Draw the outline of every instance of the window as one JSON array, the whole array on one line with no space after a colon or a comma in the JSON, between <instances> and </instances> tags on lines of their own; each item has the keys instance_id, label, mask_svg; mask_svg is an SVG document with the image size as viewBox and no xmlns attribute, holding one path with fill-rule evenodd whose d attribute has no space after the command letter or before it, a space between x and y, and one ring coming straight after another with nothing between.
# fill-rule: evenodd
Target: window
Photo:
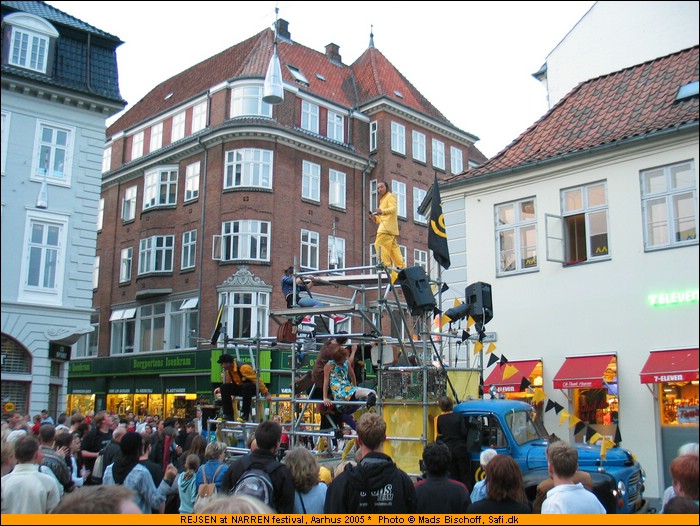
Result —
<instances>
[{"instance_id":1,"label":"window","mask_svg":"<svg viewBox=\"0 0 700 526\"><path fill-rule=\"evenodd\" d=\"M308 131L318 134L319 132L319 106L306 101L302 101L301 128Z\"/></svg>"},{"instance_id":2,"label":"window","mask_svg":"<svg viewBox=\"0 0 700 526\"><path fill-rule=\"evenodd\" d=\"M189 201L198 198L199 190L200 166L200 162L199 161L190 164L186 167L185 186L185 193L184 200Z\"/></svg>"},{"instance_id":3,"label":"window","mask_svg":"<svg viewBox=\"0 0 700 526\"><path fill-rule=\"evenodd\" d=\"M562 218L546 214L547 248L547 258L552 261L561 262L567 264L574 264L586 261L605 259L609 258L606 183L600 182L574 188L562 190L561 195Z\"/></svg>"},{"instance_id":4,"label":"window","mask_svg":"<svg viewBox=\"0 0 700 526\"><path fill-rule=\"evenodd\" d=\"M105 202L104 198L100 198L100 199L98 203L97 220L97 229L98 231L102 230L103 227L104 213Z\"/></svg>"},{"instance_id":5,"label":"window","mask_svg":"<svg viewBox=\"0 0 700 526\"><path fill-rule=\"evenodd\" d=\"M445 169L445 146L443 142L436 139L432 139L432 163L435 168Z\"/></svg>"},{"instance_id":6,"label":"window","mask_svg":"<svg viewBox=\"0 0 700 526\"><path fill-rule=\"evenodd\" d=\"M106 172L110 171L111 165L112 149L111 145L110 147L105 148L103 152L102 169L102 173L106 173Z\"/></svg>"},{"instance_id":7,"label":"window","mask_svg":"<svg viewBox=\"0 0 700 526\"><path fill-rule=\"evenodd\" d=\"M121 250L120 261L120 266L119 283L126 283L131 280L132 264L133 250L132 246Z\"/></svg>"},{"instance_id":8,"label":"window","mask_svg":"<svg viewBox=\"0 0 700 526\"><path fill-rule=\"evenodd\" d=\"M287 65L287 67L290 72L293 76L297 82L301 83L307 86L309 85L309 83L307 79L303 73L296 67L289 65Z\"/></svg>"},{"instance_id":9,"label":"window","mask_svg":"<svg viewBox=\"0 0 700 526\"><path fill-rule=\"evenodd\" d=\"M33 173L40 177L45 177L61 181L67 184L69 183L70 165L70 160L72 153L72 144L73 130L44 122L38 122L38 134L36 148L35 168Z\"/></svg>"},{"instance_id":10,"label":"window","mask_svg":"<svg viewBox=\"0 0 700 526\"><path fill-rule=\"evenodd\" d=\"M99 280L100 258L100 256L96 256L94 260L93 267L93 276L92 281L93 289L97 289L98 288Z\"/></svg>"},{"instance_id":11,"label":"window","mask_svg":"<svg viewBox=\"0 0 700 526\"><path fill-rule=\"evenodd\" d=\"M126 189L124 196L122 200L122 220L127 221L134 220L136 211L137 187L133 186Z\"/></svg>"},{"instance_id":12,"label":"window","mask_svg":"<svg viewBox=\"0 0 700 526\"><path fill-rule=\"evenodd\" d=\"M329 169L329 205L338 208L345 209L346 205L346 174L333 169Z\"/></svg>"},{"instance_id":13,"label":"window","mask_svg":"<svg viewBox=\"0 0 700 526\"><path fill-rule=\"evenodd\" d=\"M265 292L233 292L228 294L230 300L228 304L227 320L230 334L229 338L249 338L259 335L263 335L267 334L267 330L269 311L269 293Z\"/></svg>"},{"instance_id":14,"label":"window","mask_svg":"<svg viewBox=\"0 0 700 526\"><path fill-rule=\"evenodd\" d=\"M157 303L159 304L148 305L140 307L139 311L139 352L160 351L165 349L165 335L166 303Z\"/></svg>"},{"instance_id":15,"label":"window","mask_svg":"<svg viewBox=\"0 0 700 526\"><path fill-rule=\"evenodd\" d=\"M22 264L22 289L20 293L20 300L25 302L58 304L62 301L63 277L67 247L67 217L36 211L29 211L27 215L27 221L25 233L26 239L23 249Z\"/></svg>"},{"instance_id":16,"label":"window","mask_svg":"<svg viewBox=\"0 0 700 526\"><path fill-rule=\"evenodd\" d=\"M393 180L391 184L392 184L392 191L395 195L397 199L398 212L398 216L405 219L407 216L406 189L406 185L405 183Z\"/></svg>"},{"instance_id":17,"label":"window","mask_svg":"<svg viewBox=\"0 0 700 526\"><path fill-rule=\"evenodd\" d=\"M375 246L373 243L369 245L369 262L370 266L374 266L378 265L379 261L376 250Z\"/></svg>"},{"instance_id":18,"label":"window","mask_svg":"<svg viewBox=\"0 0 700 526\"><path fill-rule=\"evenodd\" d=\"M181 269L195 268L196 254L196 250L197 230L191 230L183 233L182 246Z\"/></svg>"},{"instance_id":19,"label":"window","mask_svg":"<svg viewBox=\"0 0 700 526\"><path fill-rule=\"evenodd\" d=\"M146 172L144 180L144 190L143 209L146 210L150 208L160 206L175 205L177 201L178 170L174 167L169 168L160 168Z\"/></svg>"},{"instance_id":20,"label":"window","mask_svg":"<svg viewBox=\"0 0 700 526\"><path fill-rule=\"evenodd\" d=\"M450 147L451 169L451 174L460 174L463 170L463 155L462 150L455 147Z\"/></svg>"},{"instance_id":21,"label":"window","mask_svg":"<svg viewBox=\"0 0 700 526\"><path fill-rule=\"evenodd\" d=\"M99 328L99 315L95 314L91 314L91 324L93 331L81 337L76 344L74 348L75 352L74 358L96 357L98 354Z\"/></svg>"},{"instance_id":22,"label":"window","mask_svg":"<svg viewBox=\"0 0 700 526\"><path fill-rule=\"evenodd\" d=\"M144 130L133 135L132 139L131 160L134 160L142 156L143 156L144 136Z\"/></svg>"},{"instance_id":23,"label":"window","mask_svg":"<svg viewBox=\"0 0 700 526\"><path fill-rule=\"evenodd\" d=\"M537 268L538 264L537 258L536 217L535 200L531 198L495 206L496 218L497 254L498 266L497 270L498 276Z\"/></svg>"},{"instance_id":24,"label":"window","mask_svg":"<svg viewBox=\"0 0 700 526\"><path fill-rule=\"evenodd\" d=\"M120 354L133 353L135 349L135 334L136 324L134 317L137 309L133 308L122 311L115 311L110 319L112 324L111 343L111 354L116 355ZM115 318L116 312L121 312L122 316Z\"/></svg>"},{"instance_id":25,"label":"window","mask_svg":"<svg viewBox=\"0 0 700 526\"><path fill-rule=\"evenodd\" d=\"M408 254L407 247L403 245L399 245L399 247L404 263L408 261Z\"/></svg>"},{"instance_id":26,"label":"window","mask_svg":"<svg viewBox=\"0 0 700 526\"><path fill-rule=\"evenodd\" d=\"M303 161L302 166L302 198L309 199L318 202L320 201L320 165L307 161Z\"/></svg>"},{"instance_id":27,"label":"window","mask_svg":"<svg viewBox=\"0 0 700 526\"><path fill-rule=\"evenodd\" d=\"M206 116L207 108L207 103L208 102L204 101L197 104L193 107L192 129L192 133L195 133L205 128L206 127L207 115Z\"/></svg>"},{"instance_id":28,"label":"window","mask_svg":"<svg viewBox=\"0 0 700 526\"><path fill-rule=\"evenodd\" d=\"M684 162L641 171L642 200L645 230L645 249L650 250L692 244L697 244L697 198L694 166L692 162Z\"/></svg>"},{"instance_id":29,"label":"window","mask_svg":"<svg viewBox=\"0 0 700 526\"><path fill-rule=\"evenodd\" d=\"M301 248L300 246L301 260L300 265L303 270L317 270L319 267L319 233L302 229L301 232Z\"/></svg>"},{"instance_id":30,"label":"window","mask_svg":"<svg viewBox=\"0 0 700 526\"><path fill-rule=\"evenodd\" d=\"M343 116L331 111L328 111L327 124L327 138L340 142L344 142L344 116Z\"/></svg>"},{"instance_id":31,"label":"window","mask_svg":"<svg viewBox=\"0 0 700 526\"><path fill-rule=\"evenodd\" d=\"M171 143L173 143L185 137L185 120L186 114L184 110L182 112L174 116L172 120Z\"/></svg>"},{"instance_id":32,"label":"window","mask_svg":"<svg viewBox=\"0 0 700 526\"><path fill-rule=\"evenodd\" d=\"M150 144L149 146L150 152L156 151L162 147L163 123L161 122L152 126L150 132Z\"/></svg>"},{"instance_id":33,"label":"window","mask_svg":"<svg viewBox=\"0 0 700 526\"><path fill-rule=\"evenodd\" d=\"M406 152L405 147L405 127L402 125L395 122L391 122L391 150L400 154L405 155Z\"/></svg>"},{"instance_id":34,"label":"window","mask_svg":"<svg viewBox=\"0 0 700 526\"><path fill-rule=\"evenodd\" d=\"M414 266L419 266L423 268L427 275L428 271L428 252L423 250L414 249Z\"/></svg>"},{"instance_id":35,"label":"window","mask_svg":"<svg viewBox=\"0 0 700 526\"><path fill-rule=\"evenodd\" d=\"M140 240L139 257L139 275L156 272L172 272L173 266L174 236L169 235L167 236L154 236Z\"/></svg>"},{"instance_id":36,"label":"window","mask_svg":"<svg viewBox=\"0 0 700 526\"><path fill-rule=\"evenodd\" d=\"M246 260L269 261L270 223L256 220L241 220L239 221L230 221L222 223L222 234L214 237L212 259L217 260L227 261L238 260Z\"/></svg>"},{"instance_id":37,"label":"window","mask_svg":"<svg viewBox=\"0 0 700 526\"><path fill-rule=\"evenodd\" d=\"M171 310L169 318L169 331L168 348L172 349L191 348L196 347L197 332L199 324L198 298L190 298L180 303L177 308L178 302L171 303Z\"/></svg>"},{"instance_id":38,"label":"window","mask_svg":"<svg viewBox=\"0 0 700 526\"><path fill-rule=\"evenodd\" d=\"M234 150L226 152L226 159L224 185L224 189L243 187L255 187L268 189L272 189L273 152L269 150L253 149L249 148L247 149Z\"/></svg>"},{"instance_id":39,"label":"window","mask_svg":"<svg viewBox=\"0 0 700 526\"><path fill-rule=\"evenodd\" d=\"M345 239L332 236L328 236L328 269L341 269L346 267L345 254Z\"/></svg>"},{"instance_id":40,"label":"window","mask_svg":"<svg viewBox=\"0 0 700 526\"><path fill-rule=\"evenodd\" d=\"M10 64L42 73L47 73L48 60L50 40L50 35L41 34L28 28L22 28L12 25L11 47L8 58ZM7 19L4 22L14 23L16 21ZM59 36L57 33L52 36Z\"/></svg>"},{"instance_id":41,"label":"window","mask_svg":"<svg viewBox=\"0 0 700 526\"><path fill-rule=\"evenodd\" d=\"M369 211L373 211L377 209L378 205L378 195L377 190L378 180L370 180L369 187Z\"/></svg>"},{"instance_id":42,"label":"window","mask_svg":"<svg viewBox=\"0 0 700 526\"><path fill-rule=\"evenodd\" d=\"M414 130L412 133L412 149L413 159L422 162L426 162L426 136L422 133Z\"/></svg>"},{"instance_id":43,"label":"window","mask_svg":"<svg viewBox=\"0 0 700 526\"><path fill-rule=\"evenodd\" d=\"M241 86L232 89L232 98L231 117L248 116L255 116L272 117L272 106L262 101L263 93L263 86Z\"/></svg>"},{"instance_id":44,"label":"window","mask_svg":"<svg viewBox=\"0 0 700 526\"><path fill-rule=\"evenodd\" d=\"M371 153L377 149L377 139L378 125L377 121L370 122L369 133L369 149Z\"/></svg>"},{"instance_id":45,"label":"window","mask_svg":"<svg viewBox=\"0 0 700 526\"><path fill-rule=\"evenodd\" d=\"M427 219L424 215L420 214L418 210L421 204L426 197L427 191L417 187L413 187L413 218L415 222L422 224L427 224Z\"/></svg>"}]
</instances>

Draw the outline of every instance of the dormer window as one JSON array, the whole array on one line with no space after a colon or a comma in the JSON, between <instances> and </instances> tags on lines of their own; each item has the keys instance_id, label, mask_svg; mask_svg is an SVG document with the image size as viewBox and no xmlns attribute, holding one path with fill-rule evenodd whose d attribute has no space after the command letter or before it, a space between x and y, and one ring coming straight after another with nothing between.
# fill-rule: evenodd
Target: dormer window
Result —
<instances>
[{"instance_id":1,"label":"dormer window","mask_svg":"<svg viewBox=\"0 0 700 526\"><path fill-rule=\"evenodd\" d=\"M303 73L297 68L293 66L289 65L287 65L287 67L290 72L293 76L297 82L301 83L307 86L309 85L309 82Z\"/></svg>"},{"instance_id":2,"label":"dormer window","mask_svg":"<svg viewBox=\"0 0 700 526\"><path fill-rule=\"evenodd\" d=\"M49 67L50 47L52 43L59 35L58 31L50 24L42 18L25 13L16 13L6 16L3 22L11 29L10 48L6 59L9 64L42 73L48 74Z\"/></svg>"}]
</instances>

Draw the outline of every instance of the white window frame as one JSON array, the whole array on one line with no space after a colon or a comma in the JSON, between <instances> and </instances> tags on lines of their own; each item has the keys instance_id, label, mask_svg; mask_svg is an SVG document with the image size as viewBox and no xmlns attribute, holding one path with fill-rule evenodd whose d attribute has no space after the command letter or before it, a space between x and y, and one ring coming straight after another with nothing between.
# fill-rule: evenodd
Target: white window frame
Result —
<instances>
[{"instance_id":1,"label":"white window frame","mask_svg":"<svg viewBox=\"0 0 700 526\"><path fill-rule=\"evenodd\" d=\"M369 151L372 152L377 150L378 144L378 121L371 121L369 128Z\"/></svg>"},{"instance_id":2,"label":"white window frame","mask_svg":"<svg viewBox=\"0 0 700 526\"><path fill-rule=\"evenodd\" d=\"M111 325L110 348L110 355L116 355L127 354L135 352L136 348L136 321L135 316L136 312L136 308L131 308L113 312L110 318Z\"/></svg>"},{"instance_id":3,"label":"white window frame","mask_svg":"<svg viewBox=\"0 0 700 526\"><path fill-rule=\"evenodd\" d=\"M222 300L225 307L224 314L230 338L251 338L257 335L263 337L267 336L269 321L269 303L270 293L253 290L240 289L222 294Z\"/></svg>"},{"instance_id":4,"label":"white window frame","mask_svg":"<svg viewBox=\"0 0 700 526\"><path fill-rule=\"evenodd\" d=\"M328 268L333 270L346 268L346 261L345 257L346 251L346 246L345 239L337 236L328 236ZM345 272L334 272L343 274Z\"/></svg>"},{"instance_id":5,"label":"white window frame","mask_svg":"<svg viewBox=\"0 0 700 526\"><path fill-rule=\"evenodd\" d=\"M179 349L196 348L196 336L199 325L199 309L197 308L199 298L189 298L181 302L175 301L171 303L169 315L166 320L166 325L168 328L168 349Z\"/></svg>"},{"instance_id":6,"label":"white window frame","mask_svg":"<svg viewBox=\"0 0 700 526\"><path fill-rule=\"evenodd\" d=\"M377 192L377 188L379 181L375 179L369 181L369 207L368 211L375 211L378 207L379 197Z\"/></svg>"},{"instance_id":7,"label":"white window frame","mask_svg":"<svg viewBox=\"0 0 700 526\"><path fill-rule=\"evenodd\" d=\"M93 266L92 288L97 290L99 282L100 260L100 256L95 256Z\"/></svg>"},{"instance_id":8,"label":"white window frame","mask_svg":"<svg viewBox=\"0 0 700 526\"><path fill-rule=\"evenodd\" d=\"M144 130L138 132L132 136L131 161L137 159L143 156L144 148Z\"/></svg>"},{"instance_id":9,"label":"white window frame","mask_svg":"<svg viewBox=\"0 0 700 526\"><path fill-rule=\"evenodd\" d=\"M428 251L418 249L414 249L414 266L420 266L425 270L426 274L429 272L428 267Z\"/></svg>"},{"instance_id":10,"label":"white window frame","mask_svg":"<svg viewBox=\"0 0 700 526\"><path fill-rule=\"evenodd\" d=\"M15 18L24 19L28 23L37 26L33 27L20 27L14 24L23 23L6 17L2 25L8 24L12 31L9 42L10 46L7 59L11 65L47 74L48 60L50 51L51 37L57 37L59 33L45 21L34 21L31 15L17 13ZM38 24L45 25L46 34L38 31Z\"/></svg>"},{"instance_id":11,"label":"white window frame","mask_svg":"<svg viewBox=\"0 0 700 526\"><path fill-rule=\"evenodd\" d=\"M24 303L56 305L61 305L65 278L65 268L68 246L68 230L69 216L64 214L52 213L35 210L28 210L26 218L19 286L18 301ZM37 273L44 283L30 283L30 270L38 265ZM42 228L41 239L33 235L35 226ZM52 230L51 240L47 238L47 228ZM46 257L47 253L52 255L49 261Z\"/></svg>"},{"instance_id":12,"label":"white window frame","mask_svg":"<svg viewBox=\"0 0 700 526\"><path fill-rule=\"evenodd\" d=\"M172 121L171 140L171 144L185 137L186 111L183 111L173 116Z\"/></svg>"},{"instance_id":13,"label":"white window frame","mask_svg":"<svg viewBox=\"0 0 700 526\"><path fill-rule=\"evenodd\" d=\"M414 160L424 163L426 162L426 135L416 130L412 130L412 155Z\"/></svg>"},{"instance_id":14,"label":"white window frame","mask_svg":"<svg viewBox=\"0 0 700 526\"><path fill-rule=\"evenodd\" d=\"M392 192L396 196L398 212L397 213L398 217L406 219L407 215L407 204L406 187L406 183L400 181L392 180L391 184L392 186Z\"/></svg>"},{"instance_id":15,"label":"white window frame","mask_svg":"<svg viewBox=\"0 0 700 526\"><path fill-rule=\"evenodd\" d=\"M321 165L304 160L302 162L302 174L301 197L305 199L311 200L316 202L320 202Z\"/></svg>"},{"instance_id":16,"label":"white window frame","mask_svg":"<svg viewBox=\"0 0 700 526\"><path fill-rule=\"evenodd\" d=\"M328 110L327 115L327 136L329 139L344 143L344 133L345 121L344 116L332 111Z\"/></svg>"},{"instance_id":17,"label":"white window frame","mask_svg":"<svg viewBox=\"0 0 700 526\"><path fill-rule=\"evenodd\" d=\"M273 179L273 151L253 148L240 149L227 151L225 155L224 189L241 188L255 188L272 189Z\"/></svg>"},{"instance_id":18,"label":"white window frame","mask_svg":"<svg viewBox=\"0 0 700 526\"><path fill-rule=\"evenodd\" d=\"M104 218L105 198L100 198L98 202L97 219L96 225L97 227L97 231L101 231L103 227Z\"/></svg>"},{"instance_id":19,"label":"white window frame","mask_svg":"<svg viewBox=\"0 0 700 526\"><path fill-rule=\"evenodd\" d=\"M102 166L102 173L106 173L110 171L111 167L112 152L112 148L113 147L109 146L104 149L103 153Z\"/></svg>"},{"instance_id":20,"label":"white window frame","mask_svg":"<svg viewBox=\"0 0 700 526\"><path fill-rule=\"evenodd\" d=\"M157 150L162 147L163 130L163 121L155 124L151 127L150 132L149 151L152 152Z\"/></svg>"},{"instance_id":21,"label":"white window frame","mask_svg":"<svg viewBox=\"0 0 700 526\"><path fill-rule=\"evenodd\" d=\"M404 245L399 245L400 253L401 251L402 258L405 264L408 260L408 250L406 246Z\"/></svg>"},{"instance_id":22,"label":"white window frame","mask_svg":"<svg viewBox=\"0 0 700 526\"><path fill-rule=\"evenodd\" d=\"M139 243L139 262L138 275L144 275L154 273L170 273L173 271L174 251L175 239L174 235L157 235L141 239Z\"/></svg>"},{"instance_id":23,"label":"white window frame","mask_svg":"<svg viewBox=\"0 0 700 526\"><path fill-rule=\"evenodd\" d=\"M42 181L46 176L47 182L68 186L71 182L73 147L75 128L43 120L37 120L32 173L32 180ZM50 132L51 138L45 136L44 132ZM54 167L47 170L45 165Z\"/></svg>"},{"instance_id":24,"label":"white window frame","mask_svg":"<svg viewBox=\"0 0 700 526\"><path fill-rule=\"evenodd\" d=\"M127 283L131 281L132 268L133 260L133 247L127 247L122 249L121 248L120 256L119 279L119 283Z\"/></svg>"},{"instance_id":25,"label":"white window frame","mask_svg":"<svg viewBox=\"0 0 700 526\"><path fill-rule=\"evenodd\" d=\"M391 121L391 151L404 155L406 154L405 126L399 123Z\"/></svg>"},{"instance_id":26,"label":"white window frame","mask_svg":"<svg viewBox=\"0 0 700 526\"><path fill-rule=\"evenodd\" d=\"M496 272L498 276L503 276L535 271L538 269L537 218L536 200L533 196L500 204L494 206L496 245Z\"/></svg>"},{"instance_id":27,"label":"white window frame","mask_svg":"<svg viewBox=\"0 0 700 526\"><path fill-rule=\"evenodd\" d=\"M193 107L192 128L191 133L193 134L201 130L206 128L207 120L207 101L205 100L201 102L194 105Z\"/></svg>"},{"instance_id":28,"label":"white window frame","mask_svg":"<svg viewBox=\"0 0 700 526\"><path fill-rule=\"evenodd\" d=\"M459 174L464 171L463 156L463 151L456 147L450 145L450 150L451 174Z\"/></svg>"},{"instance_id":29,"label":"white window frame","mask_svg":"<svg viewBox=\"0 0 700 526\"><path fill-rule=\"evenodd\" d=\"M422 189L417 187L413 187L413 218L414 222L426 225L428 221L427 217L419 213L419 208L421 204L425 198L427 194L427 190Z\"/></svg>"},{"instance_id":30,"label":"white window frame","mask_svg":"<svg viewBox=\"0 0 700 526\"><path fill-rule=\"evenodd\" d=\"M200 174L200 161L188 164L186 167L184 200L185 202L197 199L199 194Z\"/></svg>"},{"instance_id":31,"label":"white window frame","mask_svg":"<svg viewBox=\"0 0 700 526\"><path fill-rule=\"evenodd\" d=\"M263 85L243 85L232 88L231 93L231 104L230 117L253 116L272 117L272 105L263 102Z\"/></svg>"},{"instance_id":32,"label":"white window frame","mask_svg":"<svg viewBox=\"0 0 700 526\"><path fill-rule=\"evenodd\" d=\"M319 270L320 237L318 232L302 229L300 239L300 268L305 271L310 270Z\"/></svg>"},{"instance_id":33,"label":"white window frame","mask_svg":"<svg viewBox=\"0 0 700 526\"><path fill-rule=\"evenodd\" d=\"M212 259L222 261L235 261L239 260L250 261L270 261L270 248L271 226L270 222L254 220L237 220L222 222L222 234L213 236Z\"/></svg>"},{"instance_id":34,"label":"white window frame","mask_svg":"<svg viewBox=\"0 0 700 526\"><path fill-rule=\"evenodd\" d=\"M445 169L445 144L441 141L434 138L432 140L432 163L433 167L443 170Z\"/></svg>"},{"instance_id":35,"label":"white window frame","mask_svg":"<svg viewBox=\"0 0 700 526\"><path fill-rule=\"evenodd\" d=\"M155 168L146 172L144 176L143 210L165 206L173 206L177 204L178 170L178 166L164 166Z\"/></svg>"},{"instance_id":36,"label":"white window frame","mask_svg":"<svg viewBox=\"0 0 700 526\"><path fill-rule=\"evenodd\" d=\"M121 215L122 221L130 221L135 219L136 211L137 194L138 190L136 185L126 188L122 202L122 210Z\"/></svg>"},{"instance_id":37,"label":"white window frame","mask_svg":"<svg viewBox=\"0 0 700 526\"><path fill-rule=\"evenodd\" d=\"M333 169L329 169L329 206L344 209L346 208L346 173Z\"/></svg>"},{"instance_id":38,"label":"white window frame","mask_svg":"<svg viewBox=\"0 0 700 526\"><path fill-rule=\"evenodd\" d=\"M195 267L196 261L197 231L196 229L182 233L182 240L181 263L181 270L190 269Z\"/></svg>"},{"instance_id":39,"label":"white window frame","mask_svg":"<svg viewBox=\"0 0 700 526\"><path fill-rule=\"evenodd\" d=\"M640 176L644 229L644 246L647 251L698 244L697 231L698 213L696 176L694 162L690 160L640 171ZM686 232L684 240L683 232Z\"/></svg>"},{"instance_id":40,"label":"white window frame","mask_svg":"<svg viewBox=\"0 0 700 526\"><path fill-rule=\"evenodd\" d=\"M168 304L163 302L140 306L139 308L137 330L138 335L137 340L138 347L136 352L143 352L162 351L168 348L166 339L167 329L167 322L169 313Z\"/></svg>"},{"instance_id":41,"label":"white window frame","mask_svg":"<svg viewBox=\"0 0 700 526\"><path fill-rule=\"evenodd\" d=\"M319 106L308 101L302 100L301 111L301 128L312 133L319 134Z\"/></svg>"}]
</instances>

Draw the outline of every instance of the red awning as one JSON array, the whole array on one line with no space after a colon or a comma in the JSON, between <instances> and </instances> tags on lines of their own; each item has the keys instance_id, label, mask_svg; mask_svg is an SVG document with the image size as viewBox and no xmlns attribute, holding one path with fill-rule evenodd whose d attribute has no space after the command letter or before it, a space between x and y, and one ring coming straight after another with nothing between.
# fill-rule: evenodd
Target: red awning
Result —
<instances>
[{"instance_id":1,"label":"red awning","mask_svg":"<svg viewBox=\"0 0 700 526\"><path fill-rule=\"evenodd\" d=\"M519 392L521 383L523 378L529 378L537 366L542 361L538 360L531 360L527 361L509 361L507 364L519 369L517 373L504 380L503 376L506 371L506 366L497 364L484 383L485 392L489 390L491 385L495 385L498 392Z\"/></svg>"},{"instance_id":2,"label":"red awning","mask_svg":"<svg viewBox=\"0 0 700 526\"><path fill-rule=\"evenodd\" d=\"M671 350L651 351L649 357L640 374L642 383L674 382L679 381L685 382L690 381L697 381L699 378L699 350L696 348L692 349Z\"/></svg>"},{"instance_id":3,"label":"red awning","mask_svg":"<svg viewBox=\"0 0 700 526\"><path fill-rule=\"evenodd\" d=\"M606 370L615 356L614 354L607 354L604 355L568 357L553 379L554 388L560 389L581 388L603 388L603 376Z\"/></svg>"}]
</instances>

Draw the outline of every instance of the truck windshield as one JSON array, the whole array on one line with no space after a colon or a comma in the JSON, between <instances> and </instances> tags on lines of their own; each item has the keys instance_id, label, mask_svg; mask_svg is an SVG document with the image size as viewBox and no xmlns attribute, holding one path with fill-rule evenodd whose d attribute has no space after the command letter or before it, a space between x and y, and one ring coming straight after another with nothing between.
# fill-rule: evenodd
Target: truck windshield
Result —
<instances>
[{"instance_id":1,"label":"truck windshield","mask_svg":"<svg viewBox=\"0 0 700 526\"><path fill-rule=\"evenodd\" d=\"M517 444L521 445L533 440L546 438L548 435L541 422L534 422L532 412L528 411L513 411L505 415L506 422Z\"/></svg>"}]
</instances>

